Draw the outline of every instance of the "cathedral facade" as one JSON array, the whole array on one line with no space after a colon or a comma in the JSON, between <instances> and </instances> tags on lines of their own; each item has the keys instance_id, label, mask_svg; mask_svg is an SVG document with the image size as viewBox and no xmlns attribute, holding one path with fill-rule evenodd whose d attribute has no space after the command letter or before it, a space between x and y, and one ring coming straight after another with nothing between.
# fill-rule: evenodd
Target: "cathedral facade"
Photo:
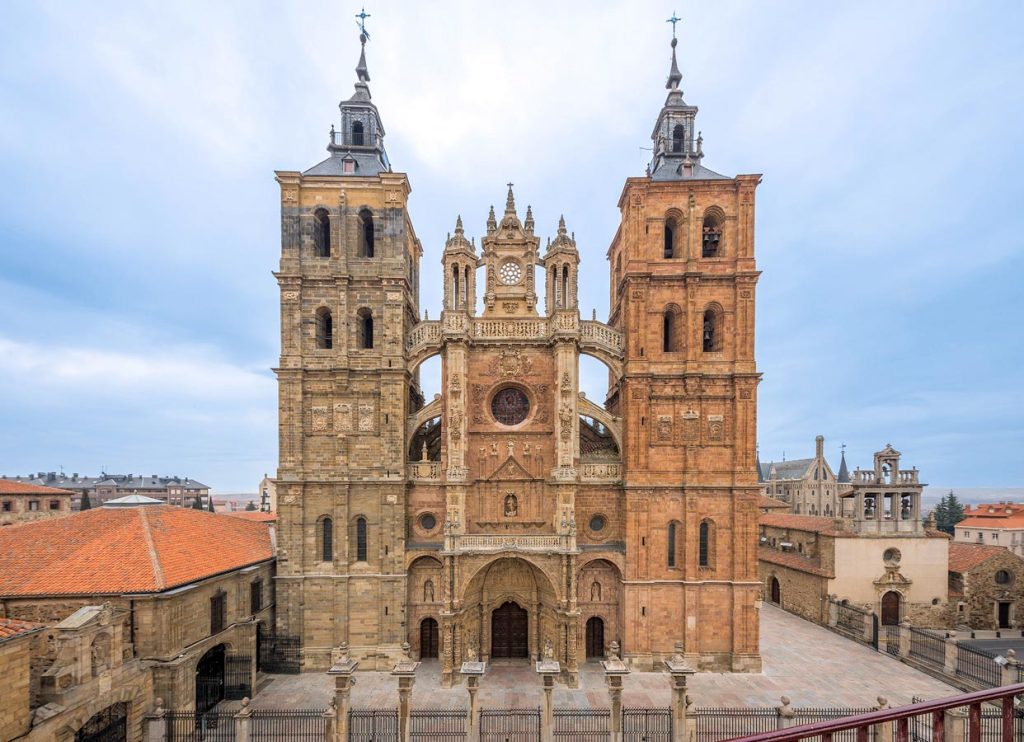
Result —
<instances>
[{"instance_id":1,"label":"cathedral facade","mask_svg":"<svg viewBox=\"0 0 1024 742\"><path fill-rule=\"evenodd\" d=\"M760 175L722 176L703 166L703 141L694 128L697 109L684 103L673 42L667 98L655 125L653 159L646 175L627 179L619 203L621 224L609 247L611 310L607 322L580 317L578 299L579 249L563 221L543 244L529 207L521 217L510 184L502 211L491 210L479 243L467 237L460 217L444 248L439 282L430 267L428 285L443 287L443 312L432 321L420 313L421 248L408 213L409 180L388 162L380 113L371 101L364 38L354 95L340 104L340 128L331 130L328 159L304 172L280 171L282 230L279 401L277 630L300 638L305 669L325 669L342 641L364 669L389 669L407 642L416 658L438 658L444 682L453 682L463 660L555 656L572 683L581 662L604 656L613 640L633 666L650 669L680 650L695 667L739 671L759 670L758 625L756 422L754 196ZM609 368L608 398L594 401L579 392L579 355L596 357ZM442 393L426 400L419 386L419 366L434 355L441 357Z\"/></svg>"}]
</instances>

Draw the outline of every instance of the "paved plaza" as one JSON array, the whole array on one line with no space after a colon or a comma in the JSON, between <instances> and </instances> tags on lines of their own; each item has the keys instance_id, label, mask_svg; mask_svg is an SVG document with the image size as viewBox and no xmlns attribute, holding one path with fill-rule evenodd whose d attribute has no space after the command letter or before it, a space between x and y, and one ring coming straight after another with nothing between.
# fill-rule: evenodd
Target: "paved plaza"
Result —
<instances>
[{"instance_id":1,"label":"paved plaza","mask_svg":"<svg viewBox=\"0 0 1024 742\"><path fill-rule=\"evenodd\" d=\"M781 695L787 695L795 707L865 707L874 705L878 695L884 695L893 706L909 703L914 695L929 699L958 694L958 690L892 658L767 604L760 611L763 673L697 673L690 680L690 695L694 705L702 707L777 706ZM538 707L543 703L540 678L527 662L491 662L479 686L478 705L485 708ZM333 679L322 673L264 676L251 705L257 708L325 708L333 694ZM468 706L468 693L462 685L447 690L440 687L440 666L435 660L420 665L412 695L413 708L451 708ZM610 705L602 669L596 662L581 666L579 689L556 686L552 696L556 706L606 708ZM665 673L635 672L625 678L623 697L624 706L666 707L670 702L669 676ZM397 704L397 680L384 672L358 672L351 696L353 708L392 707Z\"/></svg>"}]
</instances>

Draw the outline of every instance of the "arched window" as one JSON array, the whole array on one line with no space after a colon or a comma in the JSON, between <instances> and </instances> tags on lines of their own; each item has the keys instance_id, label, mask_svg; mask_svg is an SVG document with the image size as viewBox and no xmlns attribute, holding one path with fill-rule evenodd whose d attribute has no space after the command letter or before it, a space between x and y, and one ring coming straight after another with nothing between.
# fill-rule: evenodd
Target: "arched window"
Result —
<instances>
[{"instance_id":1,"label":"arched window","mask_svg":"<svg viewBox=\"0 0 1024 742\"><path fill-rule=\"evenodd\" d=\"M702 567L707 567L711 566L711 559L713 552L713 544L714 536L713 527L710 521L705 520L700 523L699 532L698 564Z\"/></svg>"},{"instance_id":2,"label":"arched window","mask_svg":"<svg viewBox=\"0 0 1024 742\"><path fill-rule=\"evenodd\" d=\"M352 124L352 144L355 146L364 146L364 131L363 122L357 121Z\"/></svg>"},{"instance_id":3,"label":"arched window","mask_svg":"<svg viewBox=\"0 0 1024 742\"><path fill-rule=\"evenodd\" d=\"M675 521L668 524L667 541L667 565L669 568L673 568L677 566L676 559L677 527Z\"/></svg>"},{"instance_id":4,"label":"arched window","mask_svg":"<svg viewBox=\"0 0 1024 742\"><path fill-rule=\"evenodd\" d=\"M359 244L358 257L374 258L374 222L372 212L366 208L362 208L359 213Z\"/></svg>"},{"instance_id":5,"label":"arched window","mask_svg":"<svg viewBox=\"0 0 1024 742\"><path fill-rule=\"evenodd\" d=\"M676 219L671 217L666 220L664 228L664 258L670 259L675 257L675 234L677 226Z\"/></svg>"},{"instance_id":6,"label":"arched window","mask_svg":"<svg viewBox=\"0 0 1024 742\"><path fill-rule=\"evenodd\" d=\"M333 322L331 313L329 309L325 307L320 307L316 312L315 320L316 330L316 344L319 349L331 349L333 346Z\"/></svg>"},{"instance_id":7,"label":"arched window","mask_svg":"<svg viewBox=\"0 0 1024 742\"><path fill-rule=\"evenodd\" d=\"M678 124L673 128L672 137L672 153L679 153L683 151L683 147L685 135L685 128L682 124Z\"/></svg>"},{"instance_id":8,"label":"arched window","mask_svg":"<svg viewBox=\"0 0 1024 742\"><path fill-rule=\"evenodd\" d=\"M715 257L719 256L722 231L721 225L722 221L721 216L717 209L713 210L709 210L704 216L702 226L702 258Z\"/></svg>"},{"instance_id":9,"label":"arched window","mask_svg":"<svg viewBox=\"0 0 1024 742\"><path fill-rule=\"evenodd\" d=\"M558 279L558 271L557 266L552 266L551 270L550 289L553 300L553 308L558 309L561 301L560 292L560 283Z\"/></svg>"},{"instance_id":10,"label":"arched window","mask_svg":"<svg viewBox=\"0 0 1024 742\"><path fill-rule=\"evenodd\" d=\"M359 517L356 521L356 561L363 562L367 561L367 524L365 518Z\"/></svg>"},{"instance_id":11,"label":"arched window","mask_svg":"<svg viewBox=\"0 0 1024 742\"><path fill-rule=\"evenodd\" d=\"M569 308L570 303L569 296L569 269L567 265L564 265L562 269L562 294L563 308Z\"/></svg>"},{"instance_id":12,"label":"arched window","mask_svg":"<svg viewBox=\"0 0 1024 742\"><path fill-rule=\"evenodd\" d=\"M325 562L329 562L333 561L333 520L329 517L324 517L321 522L321 561Z\"/></svg>"},{"instance_id":13,"label":"arched window","mask_svg":"<svg viewBox=\"0 0 1024 742\"><path fill-rule=\"evenodd\" d=\"M369 309L364 307L357 310L357 347L361 349L372 349L374 346L374 330L372 313Z\"/></svg>"},{"instance_id":14,"label":"arched window","mask_svg":"<svg viewBox=\"0 0 1024 742\"><path fill-rule=\"evenodd\" d=\"M313 230L314 246L314 253L316 257L329 257L331 248L330 245L330 219L328 213L325 209L317 209L314 213L314 226Z\"/></svg>"},{"instance_id":15,"label":"arched window","mask_svg":"<svg viewBox=\"0 0 1024 742\"><path fill-rule=\"evenodd\" d=\"M452 270L452 309L458 309L460 304L460 273L458 265L453 265Z\"/></svg>"},{"instance_id":16,"label":"arched window","mask_svg":"<svg viewBox=\"0 0 1024 742\"><path fill-rule=\"evenodd\" d=\"M704 313L703 317L702 338L702 346L704 352L716 352L721 350L721 331L722 313L714 308L708 308Z\"/></svg>"},{"instance_id":17,"label":"arched window","mask_svg":"<svg viewBox=\"0 0 1024 742\"><path fill-rule=\"evenodd\" d=\"M678 324L676 312L674 308L667 308L663 315L663 352L676 352L678 349L677 337L678 333L677 323Z\"/></svg>"}]
</instances>

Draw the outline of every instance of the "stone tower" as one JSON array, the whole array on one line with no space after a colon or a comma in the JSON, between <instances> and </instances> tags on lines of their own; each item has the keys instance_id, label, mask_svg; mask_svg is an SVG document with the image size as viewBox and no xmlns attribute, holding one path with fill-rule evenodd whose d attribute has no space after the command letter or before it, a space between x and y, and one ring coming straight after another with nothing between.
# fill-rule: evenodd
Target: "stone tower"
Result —
<instances>
[{"instance_id":1,"label":"stone tower","mask_svg":"<svg viewBox=\"0 0 1024 742\"><path fill-rule=\"evenodd\" d=\"M683 641L686 655L701 665L736 670L759 669L758 638L756 415L757 372L754 355L754 295L758 274L754 259L754 194L760 175L723 176L703 166L702 136L694 131L697 108L684 103L673 38L668 95L653 132L654 153L647 177L627 179L619 203L622 222L608 252L611 268L611 324L626 338L622 374L609 392L609 409L623 420L626 553L622 611L625 653L639 660L666 657L675 641Z\"/></svg>"},{"instance_id":2,"label":"stone tower","mask_svg":"<svg viewBox=\"0 0 1024 742\"><path fill-rule=\"evenodd\" d=\"M384 147L384 131L378 110L371 99L365 53L366 38L363 34L354 95L340 104L340 128L331 127L327 159L304 172L277 171L281 192L282 256L277 277L281 294L281 359L276 372L279 383L279 415L277 632L301 638L305 668L329 666L331 648L343 640L366 657L396 658L404 641L406 418L409 408L421 405L419 386L406 364L405 339L418 314L417 287L421 250L406 209L410 188L406 175L392 171Z\"/></svg>"}]
</instances>

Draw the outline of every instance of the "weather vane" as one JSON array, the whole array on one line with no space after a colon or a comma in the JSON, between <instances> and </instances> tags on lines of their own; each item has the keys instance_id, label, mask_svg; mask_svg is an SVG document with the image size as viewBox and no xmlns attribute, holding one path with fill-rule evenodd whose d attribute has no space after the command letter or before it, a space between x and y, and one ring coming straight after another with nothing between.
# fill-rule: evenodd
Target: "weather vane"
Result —
<instances>
[{"instance_id":1,"label":"weather vane","mask_svg":"<svg viewBox=\"0 0 1024 742\"><path fill-rule=\"evenodd\" d=\"M682 19L677 16L674 10L672 16L664 22L672 23L672 34L674 40L676 37L676 24Z\"/></svg>"},{"instance_id":2,"label":"weather vane","mask_svg":"<svg viewBox=\"0 0 1024 742\"><path fill-rule=\"evenodd\" d=\"M358 19L356 22L360 29L361 35L366 37L366 39L371 38L365 27L365 19L371 17L371 14L365 14L365 7L362 7L360 13L354 15Z\"/></svg>"}]
</instances>

